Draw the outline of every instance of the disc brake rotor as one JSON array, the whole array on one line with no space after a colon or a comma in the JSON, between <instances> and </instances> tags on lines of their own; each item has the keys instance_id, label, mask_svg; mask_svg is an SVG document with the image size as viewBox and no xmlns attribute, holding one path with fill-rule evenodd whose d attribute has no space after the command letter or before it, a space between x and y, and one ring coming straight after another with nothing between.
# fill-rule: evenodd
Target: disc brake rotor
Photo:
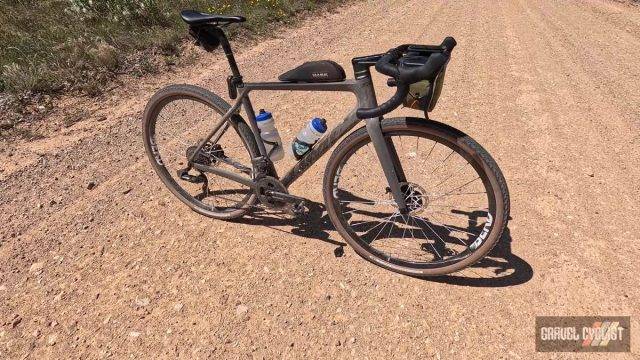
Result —
<instances>
[{"instance_id":1,"label":"disc brake rotor","mask_svg":"<svg viewBox=\"0 0 640 360\"><path fill-rule=\"evenodd\" d=\"M407 206L409 210L409 214L414 215L422 213L425 210L429 203L429 201L426 190L420 186L414 183L404 182L400 183L401 189L405 197L405 201Z\"/></svg>"}]
</instances>

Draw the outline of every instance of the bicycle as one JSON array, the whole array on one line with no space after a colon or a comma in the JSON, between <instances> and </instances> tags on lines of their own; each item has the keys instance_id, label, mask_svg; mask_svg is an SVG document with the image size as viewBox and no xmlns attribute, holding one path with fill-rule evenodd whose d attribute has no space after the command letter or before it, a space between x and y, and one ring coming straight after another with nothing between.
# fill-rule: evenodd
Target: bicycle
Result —
<instances>
[{"instance_id":1,"label":"bicycle","mask_svg":"<svg viewBox=\"0 0 640 360\"><path fill-rule=\"evenodd\" d=\"M229 220L243 216L254 208L288 209L294 212L303 212L306 199L289 193L287 188L343 137L328 161L323 180L323 196L329 218L339 233L360 257L384 268L407 275L422 277L456 272L482 259L498 241L506 226L509 214L509 196L506 182L496 162L476 141L461 131L428 118L442 91L446 68L456 41L449 36L439 45L404 44L385 53L358 57L351 60L356 79L346 79L343 68L330 61L306 63L273 82L244 82L223 27L246 20L240 16L225 16L185 10L181 14L197 44L210 53L221 45L232 73L227 80L229 97L235 101L232 105L206 89L190 85L171 85L157 92L147 104L143 117L143 131L145 148L155 172L174 195L196 212L215 219ZM349 112L341 123L323 137L283 177L279 176L262 140L249 94L256 91L325 91L354 93L358 106ZM396 93L387 101L378 106L370 70L372 68L390 77L386 84L396 88ZM403 105L424 111L424 117L382 118L386 114ZM202 114L204 119L219 118L203 138L197 114ZM185 120L175 121L175 114L185 115ZM350 132L362 120L364 125ZM241 105L247 118L240 116ZM172 116L162 116L166 110Z\"/></svg>"}]
</instances>

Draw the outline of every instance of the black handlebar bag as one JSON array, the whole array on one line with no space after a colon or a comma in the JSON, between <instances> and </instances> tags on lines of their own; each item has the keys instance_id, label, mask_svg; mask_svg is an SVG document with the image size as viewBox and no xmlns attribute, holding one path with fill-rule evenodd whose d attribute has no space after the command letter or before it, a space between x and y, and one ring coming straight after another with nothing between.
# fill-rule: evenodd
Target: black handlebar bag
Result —
<instances>
[{"instance_id":1,"label":"black handlebar bag","mask_svg":"<svg viewBox=\"0 0 640 360\"><path fill-rule=\"evenodd\" d=\"M444 83L444 79L445 77L447 64L445 63L433 81L425 80L410 85L409 92L404 101L404 106L415 109L430 112L434 109L441 94ZM410 57L407 61L411 61Z\"/></svg>"}]
</instances>

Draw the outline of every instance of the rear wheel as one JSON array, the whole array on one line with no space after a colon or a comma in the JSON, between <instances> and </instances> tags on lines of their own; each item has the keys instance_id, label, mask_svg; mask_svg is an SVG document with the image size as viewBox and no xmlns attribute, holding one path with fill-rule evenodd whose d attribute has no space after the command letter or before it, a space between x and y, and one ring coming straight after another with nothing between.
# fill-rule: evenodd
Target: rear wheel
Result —
<instances>
[{"instance_id":1,"label":"rear wheel","mask_svg":"<svg viewBox=\"0 0 640 360\"><path fill-rule=\"evenodd\" d=\"M366 129L362 128L349 135L336 149L328 163L324 181L324 196L329 216L339 232L358 254L377 265L401 273L416 276L442 275L460 270L476 262L486 255L497 242L506 226L509 210L509 198L506 183L496 163L484 149L468 136L444 124L415 118L399 118L382 121L382 130L385 138L393 143L404 173L401 185L410 213L401 214L394 200Z\"/></svg>"},{"instance_id":2,"label":"rear wheel","mask_svg":"<svg viewBox=\"0 0 640 360\"><path fill-rule=\"evenodd\" d=\"M230 107L224 100L207 90L192 85L173 85L161 90L152 97L145 110L143 118L143 131L145 148L154 169L168 189L183 202L200 214L219 219L233 219L241 216L256 202L256 196L249 187L210 173L204 174L189 166L188 158L195 150L197 145ZM238 114L231 116L228 127L224 127L219 136L213 136L214 140L207 143L196 157L195 161L209 166L223 168L251 178L253 171L251 159L259 154L256 142L249 127Z\"/></svg>"}]
</instances>

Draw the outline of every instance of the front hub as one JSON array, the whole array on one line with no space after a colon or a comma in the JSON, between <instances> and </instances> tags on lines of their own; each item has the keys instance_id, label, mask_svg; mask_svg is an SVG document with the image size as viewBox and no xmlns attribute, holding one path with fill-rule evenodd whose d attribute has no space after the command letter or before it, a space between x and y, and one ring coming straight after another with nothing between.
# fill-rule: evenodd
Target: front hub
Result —
<instances>
[{"instance_id":1,"label":"front hub","mask_svg":"<svg viewBox=\"0 0 640 360\"><path fill-rule=\"evenodd\" d=\"M416 215L421 213L425 210L429 203L429 199L425 190L420 186L414 183L405 182L400 184L401 186L401 190L405 198L405 202L410 214L412 215Z\"/></svg>"}]
</instances>

